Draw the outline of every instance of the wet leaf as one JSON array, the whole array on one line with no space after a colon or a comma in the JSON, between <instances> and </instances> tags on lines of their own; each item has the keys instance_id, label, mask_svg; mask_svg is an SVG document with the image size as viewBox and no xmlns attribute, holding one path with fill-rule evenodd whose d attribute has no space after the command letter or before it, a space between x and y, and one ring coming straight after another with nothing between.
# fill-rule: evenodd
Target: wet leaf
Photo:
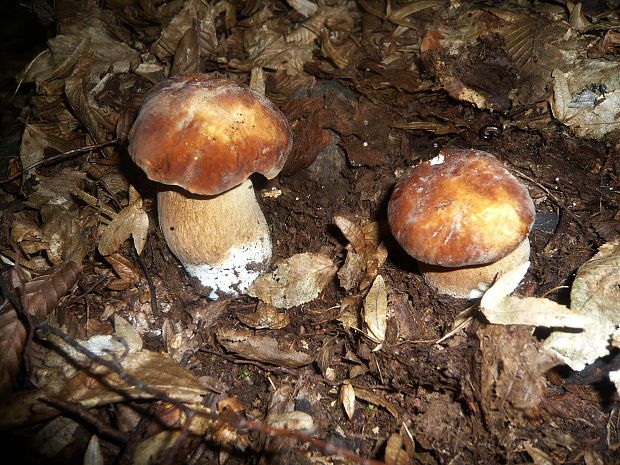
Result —
<instances>
[{"instance_id":1,"label":"wet leaf","mask_svg":"<svg viewBox=\"0 0 620 465\"><path fill-rule=\"evenodd\" d=\"M314 357L304 353L291 350L287 350L279 347L278 341L274 338L266 336L255 336L251 331L245 331L229 329L221 329L217 331L218 341L229 351L233 352L244 358L252 360L256 360L272 364L277 366L296 367L307 365L313 362Z\"/></svg>"},{"instance_id":2,"label":"wet leaf","mask_svg":"<svg viewBox=\"0 0 620 465\"><path fill-rule=\"evenodd\" d=\"M339 400L343 407L346 413L349 420L351 421L353 417L355 410L355 389L350 383L345 381L342 385L339 396Z\"/></svg>"},{"instance_id":3,"label":"wet leaf","mask_svg":"<svg viewBox=\"0 0 620 465\"><path fill-rule=\"evenodd\" d=\"M387 310L388 296L384 281L381 275L378 275L364 300L364 321L366 325L367 335L375 342L381 344L385 341L385 337L387 325Z\"/></svg>"},{"instance_id":4,"label":"wet leaf","mask_svg":"<svg viewBox=\"0 0 620 465\"><path fill-rule=\"evenodd\" d=\"M147 213L144 211L141 197L131 185L129 192L130 198L129 205L119 212L102 233L98 246L100 253L105 256L109 255L117 251L125 240L132 236L137 253L141 254L147 239L149 222Z\"/></svg>"},{"instance_id":5,"label":"wet leaf","mask_svg":"<svg viewBox=\"0 0 620 465\"><path fill-rule=\"evenodd\" d=\"M272 272L259 277L249 288L248 294L258 298L264 302L278 308L289 308L309 302L316 298L336 273L337 268L329 257L320 254L308 252L294 255L288 259L278 262Z\"/></svg>"},{"instance_id":6,"label":"wet leaf","mask_svg":"<svg viewBox=\"0 0 620 465\"><path fill-rule=\"evenodd\" d=\"M279 312L271 305L259 302L256 311L249 314L247 313L237 312L237 317L241 323L255 329L272 329L274 330L281 329L287 326L290 322L289 315L285 312Z\"/></svg>"}]
</instances>

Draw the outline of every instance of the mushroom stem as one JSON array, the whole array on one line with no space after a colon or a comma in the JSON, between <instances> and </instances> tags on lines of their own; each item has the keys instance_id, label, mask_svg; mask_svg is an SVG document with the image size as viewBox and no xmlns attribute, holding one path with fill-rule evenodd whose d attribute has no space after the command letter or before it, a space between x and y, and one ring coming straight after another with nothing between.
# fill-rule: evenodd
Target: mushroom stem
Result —
<instances>
[{"instance_id":1,"label":"mushroom stem","mask_svg":"<svg viewBox=\"0 0 620 465\"><path fill-rule=\"evenodd\" d=\"M216 300L220 294L224 294L234 296L244 292L250 285L267 267L271 258L272 247L268 225L257 201L251 181L249 179L236 187L216 196L204 196L194 195L182 190L166 190L158 193L159 223L169 248L180 261L190 275L197 278L202 286L210 289L209 298Z\"/></svg>"},{"instance_id":2,"label":"mushroom stem","mask_svg":"<svg viewBox=\"0 0 620 465\"><path fill-rule=\"evenodd\" d=\"M426 283L438 292L458 298L472 299L481 297L497 278L519 265L529 260L530 252L529 238L525 238L515 250L499 260L488 264L451 268L418 262L419 269Z\"/></svg>"}]
</instances>

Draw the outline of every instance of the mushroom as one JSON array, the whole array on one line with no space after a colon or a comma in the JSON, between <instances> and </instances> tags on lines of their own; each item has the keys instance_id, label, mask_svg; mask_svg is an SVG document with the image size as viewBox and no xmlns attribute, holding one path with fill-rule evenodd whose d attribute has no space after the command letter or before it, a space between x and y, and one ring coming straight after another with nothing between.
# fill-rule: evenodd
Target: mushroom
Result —
<instances>
[{"instance_id":1,"label":"mushroom","mask_svg":"<svg viewBox=\"0 0 620 465\"><path fill-rule=\"evenodd\" d=\"M411 168L399 180L388 204L388 220L390 228L397 241L408 254L418 260L419 269L426 282L439 293L461 298L476 298L481 296L497 277L529 259L530 250L528 236L535 219L535 208L527 189L490 153L474 150L442 150L437 157Z\"/></svg>"},{"instance_id":2,"label":"mushroom","mask_svg":"<svg viewBox=\"0 0 620 465\"><path fill-rule=\"evenodd\" d=\"M190 275L209 291L209 297L216 300L220 294L234 296L244 292L267 267L271 259L272 247L268 225L255 196L250 176L256 172L270 179L277 175L286 161L292 142L291 128L283 114L267 99L235 80L194 75L172 78L154 87L146 97L129 134L129 155L150 179L168 186L157 193L160 228L169 247Z\"/></svg>"}]
</instances>

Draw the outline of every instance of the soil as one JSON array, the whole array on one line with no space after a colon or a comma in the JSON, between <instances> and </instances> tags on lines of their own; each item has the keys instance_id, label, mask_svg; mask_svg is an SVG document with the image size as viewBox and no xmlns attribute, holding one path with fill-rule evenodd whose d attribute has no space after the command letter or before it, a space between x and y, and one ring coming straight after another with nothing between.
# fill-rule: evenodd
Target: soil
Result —
<instances>
[{"instance_id":1,"label":"soil","mask_svg":"<svg viewBox=\"0 0 620 465\"><path fill-rule=\"evenodd\" d=\"M393 434L414 440L413 454L400 462L417 464L620 463L620 399L605 374L620 367L618 350L579 373L559 365L531 378L532 387L540 383L540 403L523 409L499 393L506 350L522 358L547 332L527 327L489 325L479 312L467 326L440 343L435 343L451 331L459 315L475 306L475 302L438 295L422 280L415 263L392 238L386 224L387 201L402 171L449 148L471 148L491 152L527 187L536 207L537 219L531 232L531 267L516 292L523 296L545 296L561 304L569 304L569 290L576 271L606 242L620 236L620 134L610 133L601 141L579 139L554 120L533 130L514 123L520 115L480 110L434 89L410 92L393 87L367 89L350 79L325 76L315 70L316 85L302 88L279 104L293 126L294 150L283 174L272 180L256 177L255 187L274 239L274 263L304 251L324 254L341 267L347 255L347 239L333 222L340 215L361 226L376 221L389 256L379 271L389 291L387 339L379 351L373 341L340 322L344 299L364 293L342 289L337 278L330 281L317 299L286 311L291 323L280 329L254 330L254 334L272 336L283 347L326 359L300 367L283 367L238 356L224 349L217 337L218 330L244 328L239 319L256 311L257 299L247 296L210 302L198 292L167 247L158 228L154 185L129 166L125 143L117 144L118 167L142 196L150 219L149 240L142 257L155 288L160 314L153 316L148 284L127 242L121 250L142 276L135 284L118 291L101 285L101 270L110 267L94 250L85 257L77 289L54 311L55 319L74 338L84 340L96 333L111 334L110 306L129 322L146 324L150 330L141 333L148 350L165 351L164 321L178 332L189 329L194 350L185 351L178 362L198 377L211 380L218 387L206 404L234 397L246 418L264 420L268 413L296 410L312 416L314 437L365 457L386 461L386 440ZM226 447L211 435L201 444L195 438L180 445L170 463L184 463L188 456L196 457L191 463L215 463L225 449L228 463L354 463L303 441L240 430ZM88 437L102 425L119 430L115 404L89 410L100 421L96 425L73 414L83 426L70 445L56 455L53 463L72 463L81 459ZM3 124L4 156L17 153L22 122L14 123L36 90L25 84L14 99L8 96L12 90L5 82ZM8 456L21 463L39 463L41 455L25 447L37 428L4 436L3 445L14 450ZM396 127L409 120L447 121L455 130L445 135ZM358 394L355 412L349 419L340 399L345 380L361 393L370 392L382 400ZM5 211L31 210L26 183L20 193L5 194L2 204ZM100 433L105 463L122 463L123 446ZM78 157L40 168L37 173L52 177L65 168L80 168L84 160ZM24 51L10 68L14 76L35 53ZM152 422L135 431L144 437L165 427ZM160 403L142 402L143 411L152 413ZM355 366L364 368L360 375L350 378ZM3 217L4 240L8 241L8 225ZM125 431L125 438L135 446L138 441ZM267 80L267 96L273 90ZM279 196L263 195L278 190ZM21 390L32 382L23 380Z\"/></svg>"}]
</instances>

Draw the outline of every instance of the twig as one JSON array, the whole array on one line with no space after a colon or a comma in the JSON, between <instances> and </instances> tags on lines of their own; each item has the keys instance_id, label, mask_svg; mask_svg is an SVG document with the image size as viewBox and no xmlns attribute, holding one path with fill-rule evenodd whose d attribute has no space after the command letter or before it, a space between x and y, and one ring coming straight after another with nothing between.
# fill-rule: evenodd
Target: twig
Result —
<instances>
[{"instance_id":1,"label":"twig","mask_svg":"<svg viewBox=\"0 0 620 465\"><path fill-rule=\"evenodd\" d=\"M129 439L126 435L104 423L95 415L86 410L79 402L70 402L55 398L40 398L39 400L61 411L64 411L83 420L96 429L98 434L106 437L118 443L123 444L127 443Z\"/></svg>"},{"instance_id":2,"label":"twig","mask_svg":"<svg viewBox=\"0 0 620 465\"><path fill-rule=\"evenodd\" d=\"M146 264L141 256L137 252L135 246L135 242L132 241L132 252L136 260L139 264L142 270L148 285L150 293L150 301L152 313L154 318L158 319L160 315L156 293L156 288L154 282Z\"/></svg>"},{"instance_id":3,"label":"twig","mask_svg":"<svg viewBox=\"0 0 620 465\"><path fill-rule=\"evenodd\" d=\"M104 366L117 375L119 379L148 394L157 399L170 403L178 408L190 418L198 415L217 420L224 421L236 429L242 431L257 431L273 437L287 437L311 444L327 455L339 455L347 458L361 465L385 465L384 462L362 457L350 450L338 447L334 444L315 438L309 433L301 431L272 427L264 423L245 419L237 415L218 416L209 412L197 411L178 401L161 391L145 384L112 361L104 359L79 343L63 331L48 324L34 315L30 315L31 320L36 328L59 338L72 348L86 356L93 362ZM9 292L4 280L0 278L0 286L7 297L19 312L23 313L23 308L18 300Z\"/></svg>"},{"instance_id":4,"label":"twig","mask_svg":"<svg viewBox=\"0 0 620 465\"><path fill-rule=\"evenodd\" d=\"M20 171L9 177L0 180L0 185L10 182L18 178L28 171L35 169L41 166L47 165L79 155L110 146L114 145L120 142L119 137L112 140L98 144L95 144L67 151L51 157L40 160L24 168Z\"/></svg>"}]
</instances>

